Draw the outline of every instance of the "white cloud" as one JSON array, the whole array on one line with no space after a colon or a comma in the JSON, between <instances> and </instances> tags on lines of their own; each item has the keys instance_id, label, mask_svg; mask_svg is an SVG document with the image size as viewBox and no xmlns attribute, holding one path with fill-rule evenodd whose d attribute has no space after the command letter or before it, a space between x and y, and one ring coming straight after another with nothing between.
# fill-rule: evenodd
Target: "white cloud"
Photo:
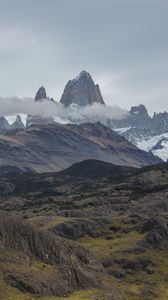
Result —
<instances>
[{"instance_id":1,"label":"white cloud","mask_svg":"<svg viewBox=\"0 0 168 300\"><path fill-rule=\"evenodd\" d=\"M126 111L116 106L105 106L98 104L93 104L92 106L80 107L73 105L67 108L66 108L60 103L55 103L48 101L38 102L34 102L33 99L27 98L23 99L15 98L0 98L0 114L6 116L10 116L18 114L35 115L40 115L46 117L54 116L66 120L76 119L84 121L87 116L87 120L94 121L100 120L104 122L107 118L114 119L121 119L126 113Z\"/></svg>"}]
</instances>

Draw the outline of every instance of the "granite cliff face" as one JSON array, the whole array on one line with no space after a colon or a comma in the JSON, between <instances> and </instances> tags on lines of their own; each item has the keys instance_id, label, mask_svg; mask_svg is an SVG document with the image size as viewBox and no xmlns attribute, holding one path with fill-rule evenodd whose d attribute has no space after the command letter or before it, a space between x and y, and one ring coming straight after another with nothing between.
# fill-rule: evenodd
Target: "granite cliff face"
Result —
<instances>
[{"instance_id":1,"label":"granite cliff face","mask_svg":"<svg viewBox=\"0 0 168 300\"><path fill-rule=\"evenodd\" d=\"M144 128L152 130L152 118L150 117L146 108L143 104L141 104L137 106L132 106L130 110L124 118L120 120L113 120L113 122L112 127L121 128L129 127Z\"/></svg>"},{"instance_id":2,"label":"granite cliff face","mask_svg":"<svg viewBox=\"0 0 168 300\"><path fill-rule=\"evenodd\" d=\"M41 102L45 100L48 100L54 102L53 98L49 98L47 95L46 89L42 86L41 86L37 92L35 97L34 102Z\"/></svg>"},{"instance_id":3,"label":"granite cliff face","mask_svg":"<svg viewBox=\"0 0 168 300\"><path fill-rule=\"evenodd\" d=\"M168 132L168 112L163 112L161 113L154 113L153 120L153 130L159 134Z\"/></svg>"},{"instance_id":4,"label":"granite cliff face","mask_svg":"<svg viewBox=\"0 0 168 300\"><path fill-rule=\"evenodd\" d=\"M33 101L37 102L35 101L40 101L47 98L47 95L46 90L42 85L42 88L41 86L37 92L36 97L35 95L35 100Z\"/></svg>"},{"instance_id":5,"label":"granite cliff face","mask_svg":"<svg viewBox=\"0 0 168 300\"><path fill-rule=\"evenodd\" d=\"M94 103L105 104L100 91L99 85L94 83L94 82L91 76L88 72L84 71L82 71L75 79L68 81L68 82L65 88L62 96L60 101L63 105L67 107L73 103L79 105L77 106L82 106L91 105Z\"/></svg>"},{"instance_id":6,"label":"granite cliff face","mask_svg":"<svg viewBox=\"0 0 168 300\"><path fill-rule=\"evenodd\" d=\"M151 117L150 117L146 108L144 105L140 104L139 106L135 106L131 107L130 114L130 122L132 126L137 126L137 123L140 126L144 127L149 128L152 126Z\"/></svg>"}]
</instances>

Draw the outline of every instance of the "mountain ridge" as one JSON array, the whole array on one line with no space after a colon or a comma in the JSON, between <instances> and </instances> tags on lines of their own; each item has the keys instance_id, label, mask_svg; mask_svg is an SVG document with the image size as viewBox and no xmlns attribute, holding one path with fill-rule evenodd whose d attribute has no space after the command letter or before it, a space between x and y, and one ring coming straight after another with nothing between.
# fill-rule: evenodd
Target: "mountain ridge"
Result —
<instances>
[{"instance_id":1,"label":"mountain ridge","mask_svg":"<svg viewBox=\"0 0 168 300\"><path fill-rule=\"evenodd\" d=\"M123 117L117 118L109 115L109 112L106 116L106 110L101 116L101 109L106 108L108 113L108 106L106 106L102 97L99 85L95 84L90 74L86 71L83 71L72 80L69 81L64 90L64 92L59 103L48 97L46 90L43 86L40 87L35 97L34 102L42 102L46 101L54 103L56 109L54 113L54 105L51 115L42 116L38 111L35 115L24 115L24 123L19 115L15 116L15 122L13 116L6 117L4 116L0 116L0 133L7 134L10 132L17 132L32 125L43 124L49 124L57 122L64 124L69 123L81 124L82 123L95 123L96 121L100 121L105 125L116 131L116 132L141 149L157 155L166 162L168 159L168 142L167 138L168 128L168 112L164 112L154 113L152 117L149 115L145 105L141 104L137 106L132 106L130 110L123 114ZM93 105L100 105L100 107L95 107L95 112L93 116L92 111ZM61 116L59 116L59 111L61 111ZM86 110L83 111L84 107Z\"/></svg>"},{"instance_id":2,"label":"mountain ridge","mask_svg":"<svg viewBox=\"0 0 168 300\"><path fill-rule=\"evenodd\" d=\"M89 159L98 159L119 165L139 167L151 164L159 163L161 160L154 156L137 148L122 137L107 127L98 122L94 124L86 123L80 125L72 124L63 125L59 124L37 125L33 125L26 129L4 135L1 134L0 139L1 144L0 153L0 160L1 166L13 166L25 169L26 168L39 172L50 171L55 171L63 169L79 161Z\"/></svg>"}]
</instances>

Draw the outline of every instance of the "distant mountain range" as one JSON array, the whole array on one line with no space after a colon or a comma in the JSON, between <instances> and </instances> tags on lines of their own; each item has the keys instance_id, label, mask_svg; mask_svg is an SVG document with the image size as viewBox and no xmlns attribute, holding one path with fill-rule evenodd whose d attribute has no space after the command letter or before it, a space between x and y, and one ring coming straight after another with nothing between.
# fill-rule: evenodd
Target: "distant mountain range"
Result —
<instances>
[{"instance_id":1,"label":"distant mountain range","mask_svg":"<svg viewBox=\"0 0 168 300\"><path fill-rule=\"evenodd\" d=\"M119 134L123 136L132 143L143 150L152 152L154 155L158 155L160 157L166 162L168 159L168 112L158 113L154 113L153 117L150 117L145 106L144 105L140 105L135 107L132 107L129 113L125 119L121 120L117 120L113 121L111 128L114 128Z\"/></svg>"},{"instance_id":2,"label":"distant mountain range","mask_svg":"<svg viewBox=\"0 0 168 300\"><path fill-rule=\"evenodd\" d=\"M53 115L44 118L42 115L32 115L24 116L24 120L17 114L15 121L12 116L13 123L9 124L5 116L0 116L0 133L11 134L11 132L17 132L33 125L39 125L59 123L64 124L69 123L74 124L91 123L100 122L114 130L120 135L127 139L127 140L141 149L152 153L167 161L168 157L168 112L156 113L151 117L148 112L145 106L141 104L138 106L131 107L130 111L127 111L121 118L115 118L108 116L101 115L101 111L105 108L108 110L102 97L98 84L95 84L90 74L83 70L78 76L67 83L59 103L54 101L53 98L48 97L46 90L43 86L39 89L34 99L35 103L40 103L46 101L49 103L53 103L58 106L62 105L67 112L72 111L71 115L67 114L66 118L55 114L53 109ZM96 114L88 113L93 107L93 105L99 105L99 113ZM87 107L88 111L83 109Z\"/></svg>"}]
</instances>

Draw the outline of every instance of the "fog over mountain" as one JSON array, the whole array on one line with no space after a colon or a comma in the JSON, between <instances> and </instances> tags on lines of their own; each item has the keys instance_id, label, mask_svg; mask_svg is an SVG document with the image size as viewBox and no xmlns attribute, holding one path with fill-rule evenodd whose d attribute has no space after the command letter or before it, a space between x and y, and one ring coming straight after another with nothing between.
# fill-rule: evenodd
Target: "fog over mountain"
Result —
<instances>
[{"instance_id":1,"label":"fog over mountain","mask_svg":"<svg viewBox=\"0 0 168 300\"><path fill-rule=\"evenodd\" d=\"M80 115L86 115L91 118L97 116L101 118L105 118L122 119L126 114L125 110L117 106L104 106L96 103L91 106L80 107L72 106L67 109L60 103L44 101L42 102L34 102L34 99L30 98L0 98L0 114L6 116L10 116L14 114L39 115L46 117L57 116L63 119L71 118L75 119L76 118L80 118Z\"/></svg>"},{"instance_id":2,"label":"fog over mountain","mask_svg":"<svg viewBox=\"0 0 168 300\"><path fill-rule=\"evenodd\" d=\"M124 110L116 106L107 106L102 96L99 84L94 81L90 73L84 70L83 69L75 78L68 80L63 91L60 101L58 102L51 98L44 86L41 86L36 93L34 99L28 98L21 99L17 98L0 98L0 109L1 113L0 120L0 132L5 133L8 131L19 131L25 128L28 128L33 125L39 125L59 123L62 124L71 124L93 123L100 122L114 130L119 134L123 136L129 141L141 149L151 152L165 161L168 161L168 153L167 155L168 143L167 135L168 129L168 112L156 112L152 115L149 114L147 108L142 103L136 106L132 106L131 109Z\"/></svg>"}]
</instances>

